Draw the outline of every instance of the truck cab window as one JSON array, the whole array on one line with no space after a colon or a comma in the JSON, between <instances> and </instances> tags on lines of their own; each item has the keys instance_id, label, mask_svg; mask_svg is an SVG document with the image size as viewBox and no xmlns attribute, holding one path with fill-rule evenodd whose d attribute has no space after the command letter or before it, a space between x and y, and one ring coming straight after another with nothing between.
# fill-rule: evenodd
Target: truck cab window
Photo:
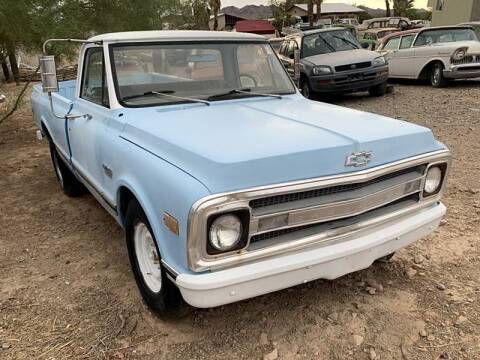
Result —
<instances>
[{"instance_id":1,"label":"truck cab window","mask_svg":"<svg viewBox=\"0 0 480 360\"><path fill-rule=\"evenodd\" d=\"M81 93L80 97L96 104L108 107L108 90L106 85L104 60L102 48L90 48L86 50L85 57Z\"/></svg>"}]
</instances>

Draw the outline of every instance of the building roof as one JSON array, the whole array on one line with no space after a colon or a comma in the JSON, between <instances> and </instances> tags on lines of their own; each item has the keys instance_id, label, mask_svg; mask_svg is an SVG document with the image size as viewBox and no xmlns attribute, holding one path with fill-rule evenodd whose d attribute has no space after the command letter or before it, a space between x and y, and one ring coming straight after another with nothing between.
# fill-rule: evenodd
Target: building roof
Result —
<instances>
[{"instance_id":1,"label":"building roof","mask_svg":"<svg viewBox=\"0 0 480 360\"><path fill-rule=\"evenodd\" d=\"M236 23L235 28L237 32L243 32L259 34L270 34L275 33L276 29L269 21L265 20L241 20Z\"/></svg>"},{"instance_id":2,"label":"building roof","mask_svg":"<svg viewBox=\"0 0 480 360\"><path fill-rule=\"evenodd\" d=\"M321 12L322 14L337 13L358 13L365 12L364 10L354 6L348 4L342 3L322 3L321 6ZM306 4L297 4L293 5L305 11L308 11L308 5ZM316 6L314 6L314 13L316 13Z\"/></svg>"},{"instance_id":3,"label":"building roof","mask_svg":"<svg viewBox=\"0 0 480 360\"><path fill-rule=\"evenodd\" d=\"M117 42L140 41L160 41L164 40L173 41L186 41L217 40L266 40L263 36L253 34L245 33L214 31L201 31L179 30L161 30L157 31L140 31L122 32L101 34L90 38L87 40L92 42L99 41Z\"/></svg>"}]
</instances>

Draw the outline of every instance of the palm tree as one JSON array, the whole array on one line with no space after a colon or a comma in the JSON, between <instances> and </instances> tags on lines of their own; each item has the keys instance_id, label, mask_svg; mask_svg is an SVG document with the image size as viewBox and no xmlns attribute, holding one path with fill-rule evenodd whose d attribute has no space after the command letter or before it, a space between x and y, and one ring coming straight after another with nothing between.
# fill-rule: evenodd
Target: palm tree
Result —
<instances>
[{"instance_id":1,"label":"palm tree","mask_svg":"<svg viewBox=\"0 0 480 360\"><path fill-rule=\"evenodd\" d=\"M313 2L316 7L316 12L314 16L314 18L315 22L319 21L321 16L321 6L323 2L323 0L314 0Z\"/></svg>"},{"instance_id":2,"label":"palm tree","mask_svg":"<svg viewBox=\"0 0 480 360\"><path fill-rule=\"evenodd\" d=\"M391 15L391 13L390 0L385 0L386 6L386 17L390 17Z\"/></svg>"},{"instance_id":3,"label":"palm tree","mask_svg":"<svg viewBox=\"0 0 480 360\"><path fill-rule=\"evenodd\" d=\"M414 0L393 0L394 10L395 16L408 16L408 12L413 8L414 4Z\"/></svg>"},{"instance_id":4,"label":"palm tree","mask_svg":"<svg viewBox=\"0 0 480 360\"><path fill-rule=\"evenodd\" d=\"M309 24L311 26L313 26L314 19L313 14L313 1L315 0L308 0L308 5L307 9Z\"/></svg>"},{"instance_id":5,"label":"palm tree","mask_svg":"<svg viewBox=\"0 0 480 360\"><path fill-rule=\"evenodd\" d=\"M221 3L220 0L209 0L209 5L211 10L213 14L214 22L213 29L215 32L218 28L218 21L217 16L219 11L221 7Z\"/></svg>"}]
</instances>

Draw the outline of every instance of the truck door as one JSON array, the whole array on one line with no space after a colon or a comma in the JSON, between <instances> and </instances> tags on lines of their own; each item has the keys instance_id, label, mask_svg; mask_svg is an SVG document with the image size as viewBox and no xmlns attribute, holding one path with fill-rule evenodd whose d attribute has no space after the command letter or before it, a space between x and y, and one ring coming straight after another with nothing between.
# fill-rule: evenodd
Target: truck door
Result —
<instances>
[{"instance_id":1,"label":"truck door","mask_svg":"<svg viewBox=\"0 0 480 360\"><path fill-rule=\"evenodd\" d=\"M88 46L84 54L78 93L72 111L72 115L89 114L89 117L79 117L68 122L68 134L70 142L72 163L78 175L99 194L103 197L104 179L103 173L108 170L104 169L102 151L106 139L108 122L110 113L108 101L108 88L106 84L103 48L98 46Z\"/></svg>"}]
</instances>

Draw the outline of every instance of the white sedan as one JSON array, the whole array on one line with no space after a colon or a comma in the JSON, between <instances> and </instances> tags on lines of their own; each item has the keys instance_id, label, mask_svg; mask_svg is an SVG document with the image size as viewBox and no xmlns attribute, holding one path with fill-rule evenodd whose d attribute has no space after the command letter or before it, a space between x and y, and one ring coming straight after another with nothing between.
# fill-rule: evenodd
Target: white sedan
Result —
<instances>
[{"instance_id":1,"label":"white sedan","mask_svg":"<svg viewBox=\"0 0 480 360\"><path fill-rule=\"evenodd\" d=\"M473 29L468 26L451 26L449 27L436 27L410 30L392 34L384 38L377 51L385 55L389 63L389 78L429 79L433 87L443 87L452 79L463 79L480 77L480 43Z\"/></svg>"}]
</instances>

